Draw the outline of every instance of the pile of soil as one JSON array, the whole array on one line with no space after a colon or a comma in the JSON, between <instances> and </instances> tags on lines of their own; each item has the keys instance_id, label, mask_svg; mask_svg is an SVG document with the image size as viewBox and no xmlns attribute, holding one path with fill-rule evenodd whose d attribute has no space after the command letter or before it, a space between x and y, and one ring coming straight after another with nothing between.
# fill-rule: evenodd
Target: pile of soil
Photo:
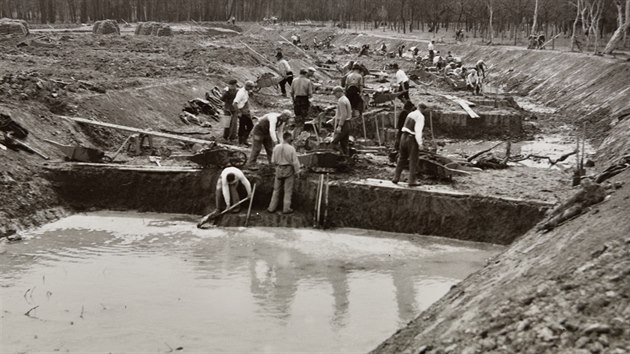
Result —
<instances>
[{"instance_id":1,"label":"pile of soil","mask_svg":"<svg viewBox=\"0 0 630 354\"><path fill-rule=\"evenodd\" d=\"M109 34L120 35L120 29L118 23L114 20L103 20L99 21L96 21L93 26L93 34L107 35Z\"/></svg>"},{"instance_id":2,"label":"pile of soil","mask_svg":"<svg viewBox=\"0 0 630 354\"><path fill-rule=\"evenodd\" d=\"M0 21L0 35L23 34L21 35L27 36L29 33L29 27L27 22L23 20L3 18Z\"/></svg>"},{"instance_id":3,"label":"pile of soil","mask_svg":"<svg viewBox=\"0 0 630 354\"><path fill-rule=\"evenodd\" d=\"M150 22L139 23L135 31L135 35L149 35L161 37L166 36L173 36L173 32L171 28L168 24L150 21Z\"/></svg>"}]
</instances>

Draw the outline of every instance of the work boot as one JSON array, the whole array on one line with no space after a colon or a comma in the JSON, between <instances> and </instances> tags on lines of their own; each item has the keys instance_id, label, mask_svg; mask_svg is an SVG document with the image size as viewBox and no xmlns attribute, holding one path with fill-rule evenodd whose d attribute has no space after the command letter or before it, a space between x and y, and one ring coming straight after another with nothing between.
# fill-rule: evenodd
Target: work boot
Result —
<instances>
[{"instance_id":1,"label":"work boot","mask_svg":"<svg viewBox=\"0 0 630 354\"><path fill-rule=\"evenodd\" d=\"M291 214L295 211L292 209L290 209L286 211L283 211L283 214Z\"/></svg>"},{"instance_id":2,"label":"work boot","mask_svg":"<svg viewBox=\"0 0 630 354\"><path fill-rule=\"evenodd\" d=\"M398 184L399 180L395 179L393 179L390 181L394 184Z\"/></svg>"}]
</instances>

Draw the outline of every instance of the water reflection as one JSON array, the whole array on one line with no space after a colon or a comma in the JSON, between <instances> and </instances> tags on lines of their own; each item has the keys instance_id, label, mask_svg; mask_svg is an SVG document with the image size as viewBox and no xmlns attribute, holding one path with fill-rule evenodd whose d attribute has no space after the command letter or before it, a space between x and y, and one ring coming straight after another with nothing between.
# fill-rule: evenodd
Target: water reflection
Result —
<instances>
[{"instance_id":1,"label":"water reflection","mask_svg":"<svg viewBox=\"0 0 630 354\"><path fill-rule=\"evenodd\" d=\"M72 217L34 233L23 243L10 245L0 257L0 294L3 300L2 343L14 351L58 349L108 351L155 350L156 341L186 342L186 350L255 352L300 351L367 351L444 294L450 286L480 266L485 258L497 252L498 247L466 244L431 237L418 242L366 236L370 232L349 230L342 233L327 233L310 230L269 229L195 230L193 223L177 222L162 228L165 216L140 214L133 218L107 214ZM35 304L41 305L35 313L38 323L23 315L24 309ZM34 286L41 287L26 304L22 293ZM76 319L77 307L89 315ZM74 321L86 324L81 327L67 324ZM98 335L99 341L85 340ZM40 340L31 341L36 334ZM45 297L47 291L55 295Z\"/></svg>"}]
</instances>

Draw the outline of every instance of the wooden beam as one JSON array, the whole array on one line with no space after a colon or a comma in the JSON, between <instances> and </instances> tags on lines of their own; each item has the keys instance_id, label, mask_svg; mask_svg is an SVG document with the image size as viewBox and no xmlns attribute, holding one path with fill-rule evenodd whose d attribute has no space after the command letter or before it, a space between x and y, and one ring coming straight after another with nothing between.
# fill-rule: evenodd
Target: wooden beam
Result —
<instances>
[{"instance_id":1,"label":"wooden beam","mask_svg":"<svg viewBox=\"0 0 630 354\"><path fill-rule=\"evenodd\" d=\"M241 151L242 149L234 146L216 143L215 141L194 138L190 137L167 133L136 128L127 126L91 120L83 118L64 116L58 116L60 117L77 123L86 124L108 128L135 133L175 140L194 144L209 145L215 144L221 147L233 150L237 150Z\"/></svg>"}]
</instances>

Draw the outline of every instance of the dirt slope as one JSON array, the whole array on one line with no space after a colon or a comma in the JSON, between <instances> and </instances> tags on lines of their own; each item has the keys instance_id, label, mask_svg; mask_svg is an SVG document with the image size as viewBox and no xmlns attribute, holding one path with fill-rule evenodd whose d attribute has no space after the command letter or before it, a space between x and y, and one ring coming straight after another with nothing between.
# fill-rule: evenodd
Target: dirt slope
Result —
<instances>
[{"instance_id":1,"label":"dirt slope","mask_svg":"<svg viewBox=\"0 0 630 354\"><path fill-rule=\"evenodd\" d=\"M489 261L487 266L451 289L447 295L409 324L375 349L372 353L484 353L491 352L514 353L625 353L630 350L630 237L630 183L625 183L621 189L614 191L606 201L594 206L583 215L545 234L532 230L517 241L504 253ZM630 170L612 180L629 182Z\"/></svg>"}]
</instances>

